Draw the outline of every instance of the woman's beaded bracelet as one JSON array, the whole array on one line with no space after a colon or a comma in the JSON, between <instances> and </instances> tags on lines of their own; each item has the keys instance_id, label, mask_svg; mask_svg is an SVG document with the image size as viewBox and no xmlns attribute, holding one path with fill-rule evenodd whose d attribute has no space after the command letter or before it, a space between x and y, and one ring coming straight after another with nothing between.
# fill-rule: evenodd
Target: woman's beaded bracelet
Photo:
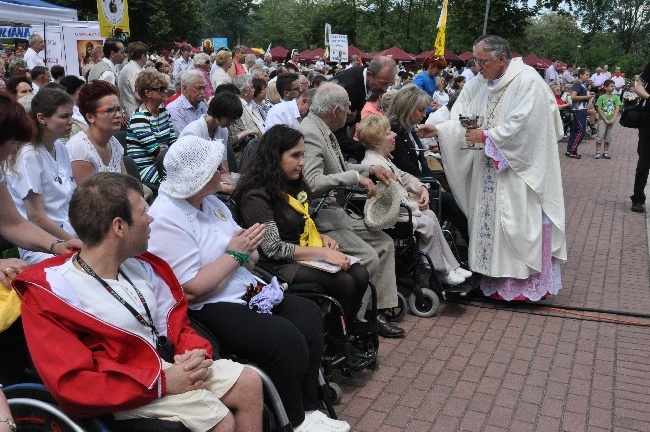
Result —
<instances>
[{"instance_id":1,"label":"woman's beaded bracelet","mask_svg":"<svg viewBox=\"0 0 650 432\"><path fill-rule=\"evenodd\" d=\"M238 260L239 266L244 265L244 263L250 263L249 254L244 253L236 251L237 250L226 249L225 254L232 256L237 262Z\"/></svg>"}]
</instances>

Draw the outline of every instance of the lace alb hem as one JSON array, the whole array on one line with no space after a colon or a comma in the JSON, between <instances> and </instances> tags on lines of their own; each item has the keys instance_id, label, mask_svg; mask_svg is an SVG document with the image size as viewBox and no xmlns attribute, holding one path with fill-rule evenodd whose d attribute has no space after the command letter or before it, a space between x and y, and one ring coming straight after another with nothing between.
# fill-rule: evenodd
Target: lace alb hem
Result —
<instances>
[{"instance_id":1,"label":"lace alb hem","mask_svg":"<svg viewBox=\"0 0 650 432\"><path fill-rule=\"evenodd\" d=\"M499 278L483 276L480 283L480 288L485 296L499 297L506 301L521 300L528 300L537 301L542 299L548 295L556 295L559 291L562 285L561 276L561 260L552 257L551 252L551 227L550 222L546 217L543 226L542 251L542 272L531 275L526 279L504 278Z\"/></svg>"}]
</instances>

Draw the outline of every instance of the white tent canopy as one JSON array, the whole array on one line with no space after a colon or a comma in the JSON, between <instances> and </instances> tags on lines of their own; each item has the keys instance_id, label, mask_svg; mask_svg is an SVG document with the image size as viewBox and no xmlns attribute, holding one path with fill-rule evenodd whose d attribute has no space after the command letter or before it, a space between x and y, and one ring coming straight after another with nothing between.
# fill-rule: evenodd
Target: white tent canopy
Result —
<instances>
[{"instance_id":1,"label":"white tent canopy","mask_svg":"<svg viewBox=\"0 0 650 432\"><path fill-rule=\"evenodd\" d=\"M78 21L77 10L54 5L41 0L0 0L0 24L9 25L42 25L45 21L49 24L57 24L61 21Z\"/></svg>"}]
</instances>

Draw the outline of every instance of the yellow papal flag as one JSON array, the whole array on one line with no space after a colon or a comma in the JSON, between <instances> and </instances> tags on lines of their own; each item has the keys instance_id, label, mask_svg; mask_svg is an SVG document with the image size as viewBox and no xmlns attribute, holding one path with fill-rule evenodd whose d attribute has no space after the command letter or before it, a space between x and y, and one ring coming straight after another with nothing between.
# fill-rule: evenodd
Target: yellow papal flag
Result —
<instances>
[{"instance_id":1,"label":"yellow papal flag","mask_svg":"<svg viewBox=\"0 0 650 432\"><path fill-rule=\"evenodd\" d=\"M438 24L437 26L438 30L437 36L434 45L435 55L444 56L445 50L446 25L447 23L447 10L448 0L444 0L442 9Z\"/></svg>"}]
</instances>

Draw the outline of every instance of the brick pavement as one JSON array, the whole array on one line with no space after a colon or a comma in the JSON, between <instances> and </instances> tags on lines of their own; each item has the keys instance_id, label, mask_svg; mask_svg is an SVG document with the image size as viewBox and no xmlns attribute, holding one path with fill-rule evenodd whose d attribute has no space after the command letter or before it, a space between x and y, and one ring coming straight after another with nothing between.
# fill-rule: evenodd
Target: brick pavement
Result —
<instances>
[{"instance_id":1,"label":"brick pavement","mask_svg":"<svg viewBox=\"0 0 650 432\"><path fill-rule=\"evenodd\" d=\"M496 309L490 304L442 303L438 316L421 319L408 314L402 324L408 335L402 340L383 339L380 347L381 365L377 372L368 371L347 380L335 375L344 392L342 403L336 407L340 416L351 423L355 431L455 431L650 431L650 328L584 319L564 313L519 306L512 310ZM629 211L636 156L637 131L616 126L610 160L594 160L595 140L581 144L582 160L574 160L563 157L565 142L558 145L562 167L566 206L568 261L563 270L563 288L557 296L544 302L548 304L649 313L650 295L648 249L645 216ZM650 319L605 315L614 318L650 323Z\"/></svg>"}]
</instances>

